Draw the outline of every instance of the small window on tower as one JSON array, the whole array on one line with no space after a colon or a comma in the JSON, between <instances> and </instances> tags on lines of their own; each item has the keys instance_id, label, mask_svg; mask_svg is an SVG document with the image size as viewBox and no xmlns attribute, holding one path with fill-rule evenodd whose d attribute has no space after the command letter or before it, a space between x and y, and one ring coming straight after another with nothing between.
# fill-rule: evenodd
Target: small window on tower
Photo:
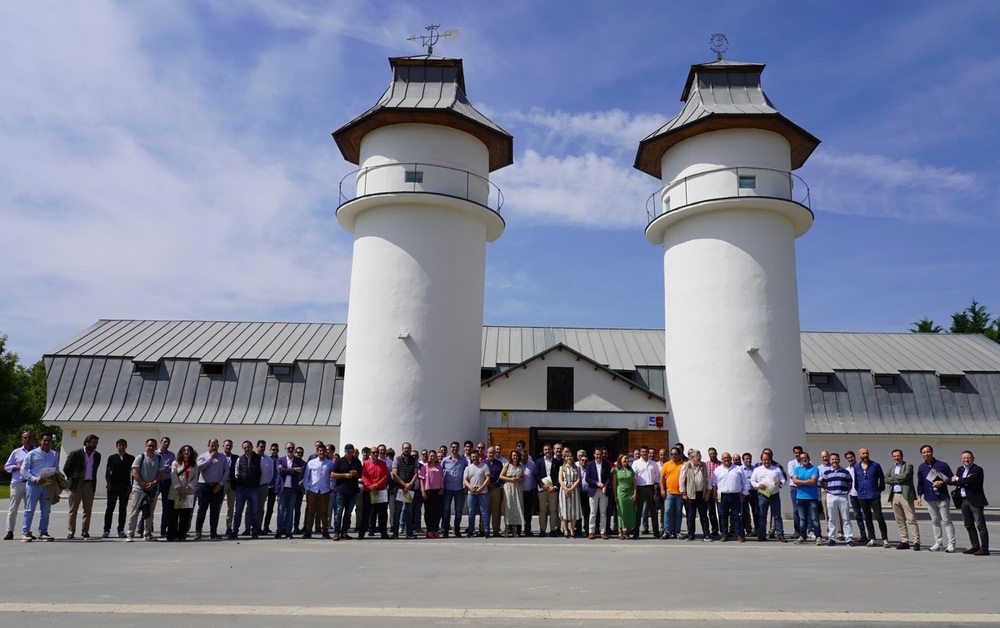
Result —
<instances>
[{"instance_id":1,"label":"small window on tower","mask_svg":"<svg viewBox=\"0 0 1000 628\"><path fill-rule=\"evenodd\" d=\"M272 376L282 378L291 376L292 371L292 367L289 365L276 365L278 364L269 366L269 374Z\"/></svg>"},{"instance_id":2,"label":"small window on tower","mask_svg":"<svg viewBox=\"0 0 1000 628\"><path fill-rule=\"evenodd\" d=\"M739 189L756 189L756 176L752 175L739 175Z\"/></svg>"},{"instance_id":3,"label":"small window on tower","mask_svg":"<svg viewBox=\"0 0 1000 628\"><path fill-rule=\"evenodd\" d=\"M405 175L405 183L423 183L423 171L407 171Z\"/></svg>"}]
</instances>

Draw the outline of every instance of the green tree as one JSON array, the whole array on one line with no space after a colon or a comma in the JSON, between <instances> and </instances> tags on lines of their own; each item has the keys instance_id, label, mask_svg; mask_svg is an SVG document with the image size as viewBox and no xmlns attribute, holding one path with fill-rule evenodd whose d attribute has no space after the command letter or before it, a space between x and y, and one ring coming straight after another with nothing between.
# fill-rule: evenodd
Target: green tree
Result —
<instances>
[{"instance_id":1,"label":"green tree","mask_svg":"<svg viewBox=\"0 0 1000 628\"><path fill-rule=\"evenodd\" d=\"M55 434L57 441L61 440L61 428L43 425L41 419L45 411L47 390L44 361L40 360L27 369L20 364L18 355L6 350L7 336L0 334L0 453L5 456L12 450L20 445L20 433L28 428L37 434L48 432Z\"/></svg>"},{"instance_id":2,"label":"green tree","mask_svg":"<svg viewBox=\"0 0 1000 628\"><path fill-rule=\"evenodd\" d=\"M913 323L914 327L910 329L911 333L923 333L938 334L944 331L943 328L935 324L932 320L925 316L920 320Z\"/></svg>"},{"instance_id":3,"label":"green tree","mask_svg":"<svg viewBox=\"0 0 1000 628\"><path fill-rule=\"evenodd\" d=\"M950 330L951 333L965 333L984 334L995 322L991 320L991 316L988 310L985 306L980 304L973 298L971 304L963 311L957 312L952 315L952 324Z\"/></svg>"}]
</instances>

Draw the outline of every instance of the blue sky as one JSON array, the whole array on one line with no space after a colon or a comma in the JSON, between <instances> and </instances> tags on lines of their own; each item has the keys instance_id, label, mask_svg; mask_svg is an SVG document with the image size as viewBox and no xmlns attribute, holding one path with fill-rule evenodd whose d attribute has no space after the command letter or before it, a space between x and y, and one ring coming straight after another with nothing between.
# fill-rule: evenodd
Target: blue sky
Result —
<instances>
[{"instance_id":1,"label":"blue sky","mask_svg":"<svg viewBox=\"0 0 1000 628\"><path fill-rule=\"evenodd\" d=\"M781 112L823 141L799 174L810 186L816 225L797 242L800 315L805 330L904 331L925 315L944 325L974 297L1000 315L997 269L1000 81L1000 2L875 2L863 4L804 2L369 2L177 1L0 3L0 192L0 331L28 364L100 318L346 321L352 239L335 221L339 181L357 167L344 161L329 134L375 102L390 80L387 57L421 53L407 38L432 23L462 31L458 40L440 42L434 53L463 58L471 102L514 136L515 164L492 174L504 194L505 234L487 248L486 324L660 328L663 320L662 250L645 241L645 200L660 184L632 167L638 141L681 110L679 98L690 65L713 60L708 36L722 31L731 41L727 59L767 63L763 87Z\"/></svg>"}]
</instances>

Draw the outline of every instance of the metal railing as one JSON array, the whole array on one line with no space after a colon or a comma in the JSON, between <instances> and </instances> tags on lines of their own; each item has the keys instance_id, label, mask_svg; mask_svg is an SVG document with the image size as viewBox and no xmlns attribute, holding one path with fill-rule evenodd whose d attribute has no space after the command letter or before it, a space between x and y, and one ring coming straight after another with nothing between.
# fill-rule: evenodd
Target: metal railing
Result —
<instances>
[{"instance_id":1,"label":"metal railing","mask_svg":"<svg viewBox=\"0 0 1000 628\"><path fill-rule=\"evenodd\" d=\"M502 190L488 179L470 171L452 167L418 162L394 162L365 167L349 173L342 178L339 185L339 202L338 207L358 198L403 192L410 193L440 195L463 199L477 204L498 213L504 202Z\"/></svg>"},{"instance_id":2,"label":"metal railing","mask_svg":"<svg viewBox=\"0 0 1000 628\"><path fill-rule=\"evenodd\" d=\"M802 178L791 172L772 168L753 166L721 167L720 168L699 172L674 181L650 195L646 202L647 225L660 216L703 201L741 197L782 198L802 205L811 211L809 187ZM751 188L740 188L740 176L756 176L762 173L773 176L766 177L768 185ZM719 175L727 172L734 173L731 179L732 195L725 195L729 185L729 180L721 187L718 182L724 178ZM712 181L704 190L690 191L700 180L711 177ZM795 181L799 182L805 193L795 199L792 192L796 190ZM788 187L776 187L772 184L778 181L786 183ZM669 209L664 209L668 198L671 202Z\"/></svg>"}]
</instances>

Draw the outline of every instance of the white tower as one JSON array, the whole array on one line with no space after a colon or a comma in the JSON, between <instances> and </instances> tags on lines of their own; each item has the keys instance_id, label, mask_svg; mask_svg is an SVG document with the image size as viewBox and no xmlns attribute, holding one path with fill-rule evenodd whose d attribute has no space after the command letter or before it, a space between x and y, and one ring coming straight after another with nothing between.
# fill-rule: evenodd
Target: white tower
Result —
<instances>
[{"instance_id":1,"label":"white tower","mask_svg":"<svg viewBox=\"0 0 1000 628\"><path fill-rule=\"evenodd\" d=\"M735 446L757 457L765 446L773 448L778 463L788 461L794 444L805 444L804 413L794 240L812 227L807 188L795 189L793 171L801 166L820 141L781 115L766 97L759 83L763 65L720 61L692 66L681 99L686 103L681 113L640 143L634 167L662 180L646 232L648 242L664 246L666 377L675 440L704 451L711 445L724 452Z\"/></svg>"},{"instance_id":2,"label":"white tower","mask_svg":"<svg viewBox=\"0 0 1000 628\"><path fill-rule=\"evenodd\" d=\"M501 236L505 223L497 212L501 196L488 180L489 172L513 163L512 137L472 107L466 97L462 61L429 55L389 59L395 78L375 106L332 134L347 161L361 165L356 175L356 193L336 210L339 224L355 236L349 304L341 441L359 446L382 443L398 447L405 440L417 447L435 447L454 439L479 438L480 375L485 273L485 245Z\"/></svg>"}]
</instances>

